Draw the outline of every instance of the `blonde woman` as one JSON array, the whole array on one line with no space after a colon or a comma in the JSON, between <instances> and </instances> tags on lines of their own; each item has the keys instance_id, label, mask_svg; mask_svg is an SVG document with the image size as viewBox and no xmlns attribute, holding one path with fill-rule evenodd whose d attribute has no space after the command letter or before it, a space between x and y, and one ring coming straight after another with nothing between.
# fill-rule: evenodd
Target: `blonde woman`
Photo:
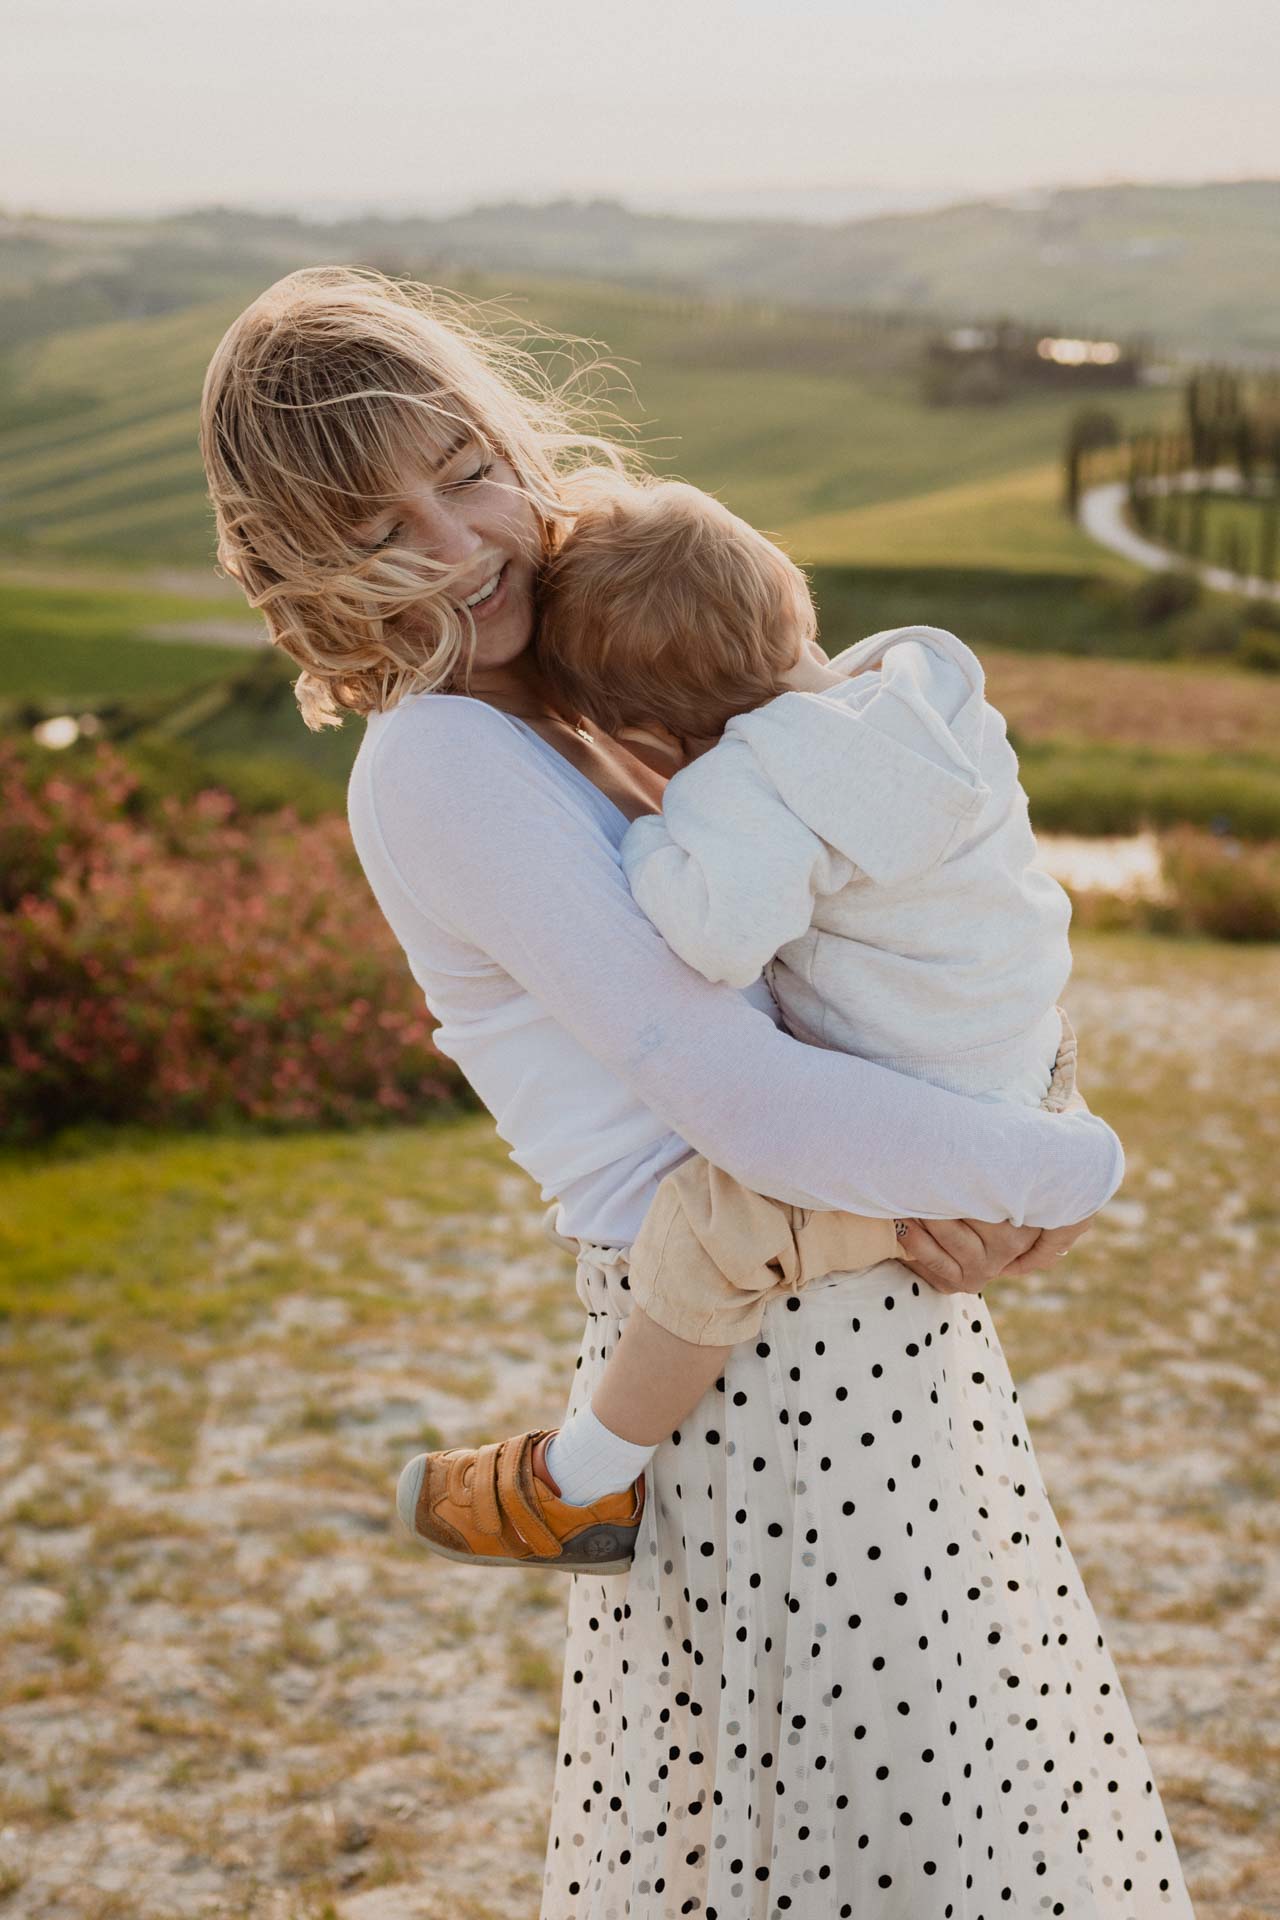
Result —
<instances>
[{"instance_id":1,"label":"blonde woman","mask_svg":"<svg viewBox=\"0 0 1280 1920\"><path fill-rule=\"evenodd\" d=\"M1081 1919L1191 1912L1153 1779L1097 1621L1051 1510L980 1287L1004 1269L1047 1263L1092 1212L1119 1182L1119 1142L1097 1119L974 1102L787 1036L766 989L712 986L674 957L632 901L617 851L630 820L660 809L663 776L549 694L531 648L539 573L571 520L573 470L618 453L573 431L534 362L476 326L461 303L369 272L323 267L286 276L233 322L208 368L200 426L222 560L300 671L296 695L310 727L366 717L348 805L358 855L455 1058L578 1251L577 1292L588 1314L567 1420L589 1408L630 1318L626 1254L662 1177L697 1151L749 1189L806 1209L910 1217L901 1279L837 1273L767 1308L759 1342L735 1346L692 1416L651 1451L633 1559L620 1574L574 1573L541 1920L766 1920L917 1920L1026 1911ZM858 1414L874 1390L875 1430Z\"/></svg>"}]
</instances>

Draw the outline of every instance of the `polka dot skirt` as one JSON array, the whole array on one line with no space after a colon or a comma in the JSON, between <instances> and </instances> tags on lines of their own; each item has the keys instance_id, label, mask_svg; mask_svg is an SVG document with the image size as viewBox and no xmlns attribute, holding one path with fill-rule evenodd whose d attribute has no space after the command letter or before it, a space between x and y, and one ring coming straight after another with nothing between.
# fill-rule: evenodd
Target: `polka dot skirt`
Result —
<instances>
[{"instance_id":1,"label":"polka dot skirt","mask_svg":"<svg viewBox=\"0 0 1280 1920\"><path fill-rule=\"evenodd\" d=\"M654 1453L635 1562L625 1576L569 1576L568 1640L541 1920L999 1920L1010 1914L1093 1920L1192 1920L1193 1913L1167 1820L1111 1656L1048 1499L998 1338L982 1296L940 1294L895 1266L827 1279L768 1305L758 1342L740 1344L689 1420ZM624 1266L581 1260L576 1284L589 1313L569 1410L587 1403L630 1308Z\"/></svg>"}]
</instances>

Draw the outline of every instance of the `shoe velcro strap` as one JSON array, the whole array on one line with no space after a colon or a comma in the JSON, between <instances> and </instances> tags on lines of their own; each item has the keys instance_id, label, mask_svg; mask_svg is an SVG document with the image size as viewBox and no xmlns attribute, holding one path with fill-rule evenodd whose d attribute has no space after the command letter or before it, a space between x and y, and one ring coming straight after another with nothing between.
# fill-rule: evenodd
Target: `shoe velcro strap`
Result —
<instances>
[{"instance_id":1,"label":"shoe velcro strap","mask_svg":"<svg viewBox=\"0 0 1280 1920\"><path fill-rule=\"evenodd\" d=\"M473 1523L480 1532L500 1539L503 1535L497 1488L497 1464L502 1442L495 1442L484 1446L477 1451L472 1478L472 1511Z\"/></svg>"},{"instance_id":2,"label":"shoe velcro strap","mask_svg":"<svg viewBox=\"0 0 1280 1920\"><path fill-rule=\"evenodd\" d=\"M522 1452L531 1446L528 1435L504 1442L498 1469L498 1499L505 1517L521 1540L540 1556L558 1557L561 1551L561 1542L542 1520L525 1495L520 1482L518 1467Z\"/></svg>"}]
</instances>

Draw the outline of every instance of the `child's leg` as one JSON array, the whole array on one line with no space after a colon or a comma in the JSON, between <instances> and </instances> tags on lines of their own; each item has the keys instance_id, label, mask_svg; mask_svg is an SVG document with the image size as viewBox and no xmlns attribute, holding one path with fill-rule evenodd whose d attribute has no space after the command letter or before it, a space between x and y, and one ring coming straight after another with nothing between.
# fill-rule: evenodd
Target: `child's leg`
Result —
<instances>
[{"instance_id":1,"label":"child's leg","mask_svg":"<svg viewBox=\"0 0 1280 1920\"><path fill-rule=\"evenodd\" d=\"M591 1407L599 1419L616 1434L635 1443L657 1446L689 1415L720 1374L733 1346L704 1346L681 1339L650 1318L641 1307L633 1307L620 1339L592 1396Z\"/></svg>"},{"instance_id":2,"label":"child's leg","mask_svg":"<svg viewBox=\"0 0 1280 1920\"><path fill-rule=\"evenodd\" d=\"M634 1305L588 1407L579 1411L533 1457L533 1471L572 1504L583 1504L626 1488L643 1471L656 1447L687 1417L722 1371L732 1346L706 1346L679 1339Z\"/></svg>"},{"instance_id":3,"label":"child's leg","mask_svg":"<svg viewBox=\"0 0 1280 1920\"><path fill-rule=\"evenodd\" d=\"M629 1255L630 1316L588 1406L580 1408L532 1457L533 1471L571 1504L583 1504L627 1488L644 1471L657 1445L687 1417L723 1370L735 1344L757 1337L767 1300L828 1272L860 1270L898 1256L898 1243L890 1221L833 1213L807 1213L751 1192L695 1155L662 1181Z\"/></svg>"},{"instance_id":4,"label":"child's leg","mask_svg":"<svg viewBox=\"0 0 1280 1920\"><path fill-rule=\"evenodd\" d=\"M663 1179L629 1254L630 1316L588 1407L580 1408L533 1458L533 1471L576 1504L625 1489L643 1471L657 1445L689 1414L722 1371L735 1344L757 1336L767 1301L825 1273L862 1270L898 1256L899 1246L891 1221L833 1213L809 1213L754 1193L696 1154Z\"/></svg>"}]
</instances>

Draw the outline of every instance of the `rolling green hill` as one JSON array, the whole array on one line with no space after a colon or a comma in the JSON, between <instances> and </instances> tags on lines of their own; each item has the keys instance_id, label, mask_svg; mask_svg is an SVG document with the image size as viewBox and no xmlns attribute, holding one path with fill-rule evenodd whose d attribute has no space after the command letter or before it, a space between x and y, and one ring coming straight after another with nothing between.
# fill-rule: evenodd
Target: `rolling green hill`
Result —
<instances>
[{"instance_id":1,"label":"rolling green hill","mask_svg":"<svg viewBox=\"0 0 1280 1920\"><path fill-rule=\"evenodd\" d=\"M1280 180L1076 188L829 225L774 219L703 219L635 213L612 201L491 204L448 219L368 218L325 224L216 207L158 220L59 220L36 215L10 216L0 229L0 348L115 317L142 317L218 296L235 282L264 284L295 265L356 259L452 284L465 272L495 272L514 282L549 277L600 280L691 297L744 298L841 310L889 310L927 320L1008 317L1059 328L1154 336L1160 346L1202 355L1279 355Z\"/></svg>"},{"instance_id":2,"label":"rolling green hill","mask_svg":"<svg viewBox=\"0 0 1280 1920\"><path fill-rule=\"evenodd\" d=\"M892 526L891 502L908 502L911 529L905 537L912 561L950 563L957 552L954 489L1008 486L1020 496L1018 536L1009 543L1013 564L1102 567L1097 551L1061 517L1046 477L1079 396L1034 397L989 408L933 408L921 400L915 360L921 335L831 314L709 304L592 284L534 282L515 292L502 288L520 321L598 340L634 383L634 396L613 376L614 396L658 466L715 491L752 522L773 531L786 528L801 559L847 558L836 523L861 510L878 509L867 558ZM8 427L0 408L0 550L15 556L199 564L212 558L212 525L197 448L197 403L205 366L222 331L246 301L243 287L231 297L151 316L74 327L9 352ZM1171 413L1170 394L1140 387L1108 398L1126 424L1150 423ZM946 496L931 551L928 498ZM980 497L973 510L1000 528L1004 508L989 514ZM983 550L986 563L1002 542L998 531ZM495 283L474 282L475 291L493 294Z\"/></svg>"},{"instance_id":3,"label":"rolling green hill","mask_svg":"<svg viewBox=\"0 0 1280 1920\"><path fill-rule=\"evenodd\" d=\"M482 208L434 226L423 236L438 258L462 265L601 274L642 284L657 278L718 293L846 308L873 308L956 318L1004 314L1030 323L1155 337L1163 345L1202 353L1280 353L1276 263L1280 253L1280 181L1064 189L1009 201L975 201L931 212L877 217L832 227L793 222L697 221L632 214L608 203L562 203L533 211L519 206Z\"/></svg>"},{"instance_id":4,"label":"rolling green hill","mask_svg":"<svg viewBox=\"0 0 1280 1920\"><path fill-rule=\"evenodd\" d=\"M876 629L918 619L953 628L982 651L1003 647L1040 660L1036 684L1069 692L1080 684L1080 656L1138 661L1225 654L1235 647L1241 614L1208 607L1153 625L1134 598L1132 569L1087 541L1060 508L1059 449L1081 394L1026 394L989 407L930 407L921 396L922 321L655 291L600 280L503 279L439 272L442 282L497 301L537 346L567 332L657 467L710 488L811 567L825 643L833 649ZM339 806L359 727L312 736L299 723L286 660L235 644L259 623L213 571L213 529L197 447L197 402L205 367L221 332L250 297L287 267L286 235L264 222L250 274L224 232L183 300L172 235L133 291L143 310L104 320L77 289L67 325L0 350L0 723L26 730L51 713L97 713L100 726L137 744L153 777L178 784L220 779L253 803ZM1239 831L1266 838L1280 832L1280 788L1257 748L1133 737L1092 745L1039 720L1027 743L1026 776L1042 821L1086 831L1119 830L1144 820L1236 820ZM26 275L0 276L0 329L31 299L54 300L50 261L35 250ZM1173 420L1177 390L1140 387L1105 396L1124 427ZM121 292L99 260L99 306Z\"/></svg>"}]
</instances>

